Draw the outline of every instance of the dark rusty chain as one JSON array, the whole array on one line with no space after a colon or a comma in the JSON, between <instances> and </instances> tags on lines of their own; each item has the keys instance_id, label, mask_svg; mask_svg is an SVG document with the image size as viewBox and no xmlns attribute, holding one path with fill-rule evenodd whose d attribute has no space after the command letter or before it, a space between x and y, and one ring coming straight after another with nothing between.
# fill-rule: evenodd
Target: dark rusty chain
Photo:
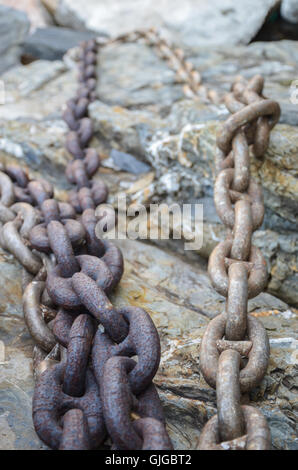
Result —
<instances>
[{"instance_id":1,"label":"dark rusty chain","mask_svg":"<svg viewBox=\"0 0 298 470\"><path fill-rule=\"evenodd\" d=\"M93 136L93 124L88 115L88 106L95 98L97 58L97 40L91 40L82 44L79 55L79 86L76 96L68 101L63 116L69 128L66 140L66 148L73 158L67 165L66 177L74 187L69 196L69 203L58 202L54 197L52 186L45 180L30 180L25 172L17 166L2 166L0 173L0 244L17 258L24 267L23 294L24 317L28 328L36 343L33 360L36 380L33 402L33 421L37 433L44 443L54 449L96 449L109 438L113 449L171 449L172 445L166 431L164 415L156 389L152 382L160 363L160 343L157 331L149 315L142 308L130 307L115 309L109 299L109 295L118 284L123 274L123 259L120 250L110 241L98 239L95 234L96 218L94 209L107 200L108 190L103 181L91 179L101 165L99 155L89 144ZM132 356L137 356L138 361L133 361Z\"/></svg>"},{"instance_id":2,"label":"dark rusty chain","mask_svg":"<svg viewBox=\"0 0 298 470\"><path fill-rule=\"evenodd\" d=\"M29 330L36 343L34 350L34 368L37 381L33 401L33 422L39 436L49 447L63 449L97 449L109 437L113 449L172 449L166 430L163 413L157 392L152 382L160 361L160 343L156 329L149 315L143 309L132 307L115 310L108 297L120 281L123 271L122 254L113 243L95 237L95 208L107 199L108 189L101 180L90 180L100 166L100 157L89 144L93 136L92 122L88 115L88 106L95 98L96 78L97 42L93 40L82 44L79 56L79 88L75 97L67 102L64 118L70 130L66 139L66 149L73 157L66 169L67 180L76 188L70 193L69 203L58 202L53 196L53 187L46 180L30 180L25 172L17 166L2 166L0 173L0 244L17 258L24 267L24 317ZM218 412L206 425L201 435L199 449L267 449L270 445L270 433L265 419L257 409L241 404L241 393L247 393L262 380L268 364L269 344L265 329L257 319L247 313L247 299L259 294L265 288L267 276L265 261L260 251L251 244L252 233L262 224L264 209L261 189L249 176L249 146L253 146L255 156L262 157L268 145L270 131L279 119L279 104L262 97L263 79L257 76L248 82L238 78L226 100L226 104L232 115L224 125L218 138L217 167L218 174L215 186L215 205L221 219L230 230L229 236L214 249L209 261L209 272L214 288L227 299L225 312L210 322L201 345L200 368L207 382L217 390ZM153 29L141 31L97 43L103 45L118 42L143 41L154 49L177 72L177 81L183 84L184 93L193 99L199 95L217 102L217 96L202 86L200 76L185 58L182 50L174 48Z\"/></svg>"},{"instance_id":3,"label":"dark rusty chain","mask_svg":"<svg viewBox=\"0 0 298 470\"><path fill-rule=\"evenodd\" d=\"M247 312L248 299L256 296L264 290L267 280L266 262L262 254L252 243L252 234L263 223L264 207L261 187L250 178L250 145L256 158L263 156L268 146L271 130L279 120L280 110L279 104L262 96L264 81L261 76L254 76L249 82L238 76L232 87L232 91L226 97L226 106L232 114L223 125L217 138L216 173L214 200L218 215L229 230L227 238L216 246L209 258L208 271L214 288L226 298L225 312L216 317L210 322L202 340L200 351L200 367L207 384L216 389L218 414L207 422L201 434L198 448L205 450L241 449L252 450L265 450L271 447L270 429L262 413L254 407L241 404L241 394L246 394L259 384L266 372L269 358L269 342L265 328L259 320Z\"/></svg>"}]
</instances>

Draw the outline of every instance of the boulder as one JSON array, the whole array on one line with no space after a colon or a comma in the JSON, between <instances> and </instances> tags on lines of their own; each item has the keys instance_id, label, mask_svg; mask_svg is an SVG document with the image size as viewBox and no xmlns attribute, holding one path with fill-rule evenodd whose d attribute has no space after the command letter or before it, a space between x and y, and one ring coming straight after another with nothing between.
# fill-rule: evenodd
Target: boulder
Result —
<instances>
[{"instance_id":1,"label":"boulder","mask_svg":"<svg viewBox=\"0 0 298 470\"><path fill-rule=\"evenodd\" d=\"M0 74L15 64L18 63L21 55L21 47L28 32L30 25L27 15L23 12L9 8L0 4Z\"/></svg>"},{"instance_id":2,"label":"boulder","mask_svg":"<svg viewBox=\"0 0 298 470\"><path fill-rule=\"evenodd\" d=\"M298 1L296 0L283 0L281 6L281 15L283 18L291 23L296 24L298 23Z\"/></svg>"},{"instance_id":3,"label":"boulder","mask_svg":"<svg viewBox=\"0 0 298 470\"><path fill-rule=\"evenodd\" d=\"M24 48L23 53L32 58L38 59L53 60L62 59L63 55L71 48L75 47L81 42L95 37L95 33L86 31L84 32L77 31L67 28L51 26L51 27L38 28L29 36L27 38L24 44Z\"/></svg>"},{"instance_id":4,"label":"boulder","mask_svg":"<svg viewBox=\"0 0 298 470\"><path fill-rule=\"evenodd\" d=\"M56 21L61 25L75 28L80 30L89 29L110 36L117 35L131 31L155 26L164 29L166 34L177 43L191 46L198 45L225 44L248 44L262 26L269 13L280 3L276 0L248 0L244 2L236 2L232 0L186 0L182 2L177 0L164 0L160 2L153 2L149 0L114 0L112 4L107 0L99 2L95 0L60 0L52 5L52 10Z\"/></svg>"}]
</instances>

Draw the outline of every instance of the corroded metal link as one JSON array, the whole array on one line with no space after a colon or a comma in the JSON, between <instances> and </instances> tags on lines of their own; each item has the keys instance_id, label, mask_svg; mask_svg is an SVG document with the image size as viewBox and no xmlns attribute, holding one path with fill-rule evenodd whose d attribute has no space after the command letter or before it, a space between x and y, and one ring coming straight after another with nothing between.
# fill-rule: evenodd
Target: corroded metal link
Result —
<instances>
[{"instance_id":1,"label":"corroded metal link","mask_svg":"<svg viewBox=\"0 0 298 470\"><path fill-rule=\"evenodd\" d=\"M259 410L251 406L243 405L241 408L244 416L245 426L245 435L239 438L226 442L220 442L218 419L217 415L213 416L206 424L200 436L198 447L199 450L270 450L271 446L271 437L269 428L265 418Z\"/></svg>"},{"instance_id":2,"label":"corroded metal link","mask_svg":"<svg viewBox=\"0 0 298 470\"><path fill-rule=\"evenodd\" d=\"M0 222L1 224L5 223L4 224L15 219L15 213L9 208L0 203Z\"/></svg>"},{"instance_id":3,"label":"corroded metal link","mask_svg":"<svg viewBox=\"0 0 298 470\"><path fill-rule=\"evenodd\" d=\"M78 159L70 162L69 163L66 169L66 175L69 181L70 182L77 185L80 188L85 186L89 187L89 180L97 170L100 165L100 160L97 152L91 148L86 149L86 156L81 160Z\"/></svg>"},{"instance_id":4,"label":"corroded metal link","mask_svg":"<svg viewBox=\"0 0 298 470\"><path fill-rule=\"evenodd\" d=\"M22 226L23 222L21 213L12 221L7 222L0 230L0 242L1 246L12 254L30 273L35 275L41 270L42 264L39 258L31 252L31 250L26 246L25 241L19 232Z\"/></svg>"},{"instance_id":5,"label":"corroded metal link","mask_svg":"<svg viewBox=\"0 0 298 470\"><path fill-rule=\"evenodd\" d=\"M104 292L110 293L118 283L121 277L123 271L123 267L119 265L118 258L118 249L112 250L110 259L108 251L101 259L94 256L86 255L80 255L75 257L79 267L78 271L85 276L82 280L87 287L88 282L93 282L92 286L99 290L98 295L105 297ZM50 296L55 304L65 308L75 310L83 305L85 300L84 294L78 287L78 293L74 288L73 277L64 277L59 264L48 273L47 282L47 288ZM94 315L99 316L95 312ZM89 280L85 281L87 277ZM79 295L81 291L81 296Z\"/></svg>"},{"instance_id":6,"label":"corroded metal link","mask_svg":"<svg viewBox=\"0 0 298 470\"><path fill-rule=\"evenodd\" d=\"M101 240L97 237L95 231L98 220L95 215L95 211L92 209L86 209L83 213L81 219L82 224L85 229L86 237L85 235L86 245L86 249L88 254L93 256L102 257L105 253L105 246Z\"/></svg>"},{"instance_id":7,"label":"corroded metal link","mask_svg":"<svg viewBox=\"0 0 298 470\"><path fill-rule=\"evenodd\" d=\"M219 173L215 183L214 194L214 201L217 212L223 223L229 228L233 228L235 223L235 214L232 206L234 191L231 195L232 184L234 179L234 169L225 169ZM251 179L248 188L247 193L251 202L252 220L252 227L254 231L259 228L263 221L264 213L264 207L261 187ZM241 197L239 194L239 200Z\"/></svg>"},{"instance_id":8,"label":"corroded metal link","mask_svg":"<svg viewBox=\"0 0 298 470\"><path fill-rule=\"evenodd\" d=\"M47 228L48 235L49 241L50 246L57 260L61 273L63 277L69 277L73 274L79 270L79 265L74 254L70 239L65 228L60 222L52 220L49 224Z\"/></svg>"},{"instance_id":9,"label":"corroded metal link","mask_svg":"<svg viewBox=\"0 0 298 470\"><path fill-rule=\"evenodd\" d=\"M58 450L88 450L92 447L90 445L90 440L88 424L87 420L83 411L79 409L73 409L66 412L63 417L63 428L61 442Z\"/></svg>"},{"instance_id":10,"label":"corroded metal link","mask_svg":"<svg viewBox=\"0 0 298 470\"><path fill-rule=\"evenodd\" d=\"M258 102L254 102L240 110L235 114L228 118L224 124L220 133L217 138L217 146L227 155L231 150L231 146L232 140L238 129L262 116L267 116L270 130L275 126L279 119L280 115L280 108L278 103L272 100L265 99Z\"/></svg>"},{"instance_id":11,"label":"corroded metal link","mask_svg":"<svg viewBox=\"0 0 298 470\"><path fill-rule=\"evenodd\" d=\"M68 411L72 409L79 409L83 411L87 420L90 438L90 445L92 449L97 448L104 439L106 434L102 411L102 407L97 384L91 371L87 370L84 396L78 397L72 397L63 393L63 379L65 367L65 363L60 363L44 371L39 377L35 387L33 399L33 420L36 431L41 440L50 447L54 449L58 449L62 441L63 430L60 418Z\"/></svg>"},{"instance_id":12,"label":"corroded metal link","mask_svg":"<svg viewBox=\"0 0 298 470\"><path fill-rule=\"evenodd\" d=\"M16 203L9 207L15 214L19 214L22 221L22 224L19 230L20 236L26 239L28 239L30 232L35 225L40 221L40 217L37 211L29 204L21 202Z\"/></svg>"},{"instance_id":13,"label":"corroded metal link","mask_svg":"<svg viewBox=\"0 0 298 470\"><path fill-rule=\"evenodd\" d=\"M235 98L247 105L256 101L260 101L264 99L262 95L264 84L264 79L261 75L256 75L247 82L241 77L235 81L232 88ZM262 156L265 152L267 148L269 143L270 133L270 126L267 117L260 117L257 121L257 125L254 138L254 150L255 156Z\"/></svg>"},{"instance_id":14,"label":"corroded metal link","mask_svg":"<svg viewBox=\"0 0 298 470\"><path fill-rule=\"evenodd\" d=\"M132 424L130 415L133 410L136 411L141 418L152 418L162 423L164 419L156 391L154 394L154 386L148 387L144 393L134 397L131 391L128 376L129 372L134 368L136 364L133 360L126 357L120 357L116 356L111 358L106 362L100 388L102 397L105 421L109 434L116 445L117 449L125 450L142 449L143 444L142 439L136 428Z\"/></svg>"},{"instance_id":15,"label":"corroded metal link","mask_svg":"<svg viewBox=\"0 0 298 470\"><path fill-rule=\"evenodd\" d=\"M134 394L138 394L144 390L151 382L157 371L160 360L160 344L157 330L150 317L144 310L136 307L129 307L118 310L119 314L122 315L129 325L129 330L125 340L118 344L114 344L107 334L105 334L98 330L95 336L92 352L93 367L97 381L100 383L106 361L113 356L126 356L131 357L137 355L138 359L137 365L128 374L131 389Z\"/></svg>"},{"instance_id":16,"label":"corroded metal link","mask_svg":"<svg viewBox=\"0 0 298 470\"><path fill-rule=\"evenodd\" d=\"M227 239L224 241L219 243L214 249L209 258L208 267L208 271L213 287L223 296L227 297L228 291L229 280L226 267L226 259L230 257L232 245L232 239ZM252 245L250 251L250 255L248 260L250 264L243 263L246 267L250 266L248 278L248 298L252 298L262 292L266 285L267 281L267 271L266 262L260 250Z\"/></svg>"},{"instance_id":17,"label":"corroded metal link","mask_svg":"<svg viewBox=\"0 0 298 470\"><path fill-rule=\"evenodd\" d=\"M56 344L56 340L52 332L43 318L40 306L41 296L45 286L44 282L33 281L26 288L23 295L23 302L24 318L29 331L34 340L41 348L47 352L50 352Z\"/></svg>"},{"instance_id":18,"label":"corroded metal link","mask_svg":"<svg viewBox=\"0 0 298 470\"><path fill-rule=\"evenodd\" d=\"M15 183L22 188L26 188L29 182L29 178L27 174L23 169L18 166L13 164L6 165L5 172Z\"/></svg>"},{"instance_id":19,"label":"corroded metal link","mask_svg":"<svg viewBox=\"0 0 298 470\"><path fill-rule=\"evenodd\" d=\"M73 161L68 165L67 171L68 169L68 180L75 184L80 188L85 187L89 187L90 184L87 172L84 163L84 161L78 159Z\"/></svg>"},{"instance_id":20,"label":"corroded metal link","mask_svg":"<svg viewBox=\"0 0 298 470\"><path fill-rule=\"evenodd\" d=\"M240 359L240 355L238 352L231 349L227 349L220 354L218 364L216 390L217 394L218 424L220 442L229 441L242 436L244 433L244 422L242 410L240 404L240 385L239 381Z\"/></svg>"},{"instance_id":21,"label":"corroded metal link","mask_svg":"<svg viewBox=\"0 0 298 470\"><path fill-rule=\"evenodd\" d=\"M13 184L11 180L8 175L7 175L1 171L0 172L0 195L1 193L0 201L2 205L8 207L12 205L15 201L14 189Z\"/></svg>"},{"instance_id":22,"label":"corroded metal link","mask_svg":"<svg viewBox=\"0 0 298 470\"><path fill-rule=\"evenodd\" d=\"M53 188L51 184L45 180L41 179L37 180L30 181L28 184L27 189L29 193L33 199L36 204L41 207L42 204L45 200L50 199L53 197Z\"/></svg>"},{"instance_id":23,"label":"corroded metal link","mask_svg":"<svg viewBox=\"0 0 298 470\"><path fill-rule=\"evenodd\" d=\"M96 319L102 324L109 335L114 341L120 342L127 336L128 330L128 326L124 318L113 306L105 294L103 290L99 288L94 280L82 273L75 273L72 278L72 285L81 302Z\"/></svg>"},{"instance_id":24,"label":"corroded metal link","mask_svg":"<svg viewBox=\"0 0 298 470\"><path fill-rule=\"evenodd\" d=\"M231 250L231 258L237 260L242 260L244 261L248 259L251 249L251 242L253 227L252 212L252 208L250 202L246 200L238 200L235 205L235 222L233 230L233 240Z\"/></svg>"},{"instance_id":25,"label":"corroded metal link","mask_svg":"<svg viewBox=\"0 0 298 470\"><path fill-rule=\"evenodd\" d=\"M265 375L269 359L269 340L265 328L259 320L251 315L247 315L247 339L253 343L248 355L248 362L240 371L240 388L242 393L248 392L258 385ZM211 320L203 337L200 348L200 367L203 375L206 381L212 388L216 388L217 371L218 367L219 352L217 346L217 341L224 338L227 320L226 314L221 314Z\"/></svg>"},{"instance_id":26,"label":"corroded metal link","mask_svg":"<svg viewBox=\"0 0 298 470\"><path fill-rule=\"evenodd\" d=\"M234 175L232 186L236 191L242 192L246 190L248 186L250 173L249 170L249 147L244 132L240 130L233 139L232 143L232 147L234 166L235 170ZM237 156L237 158L234 157Z\"/></svg>"},{"instance_id":27,"label":"corroded metal link","mask_svg":"<svg viewBox=\"0 0 298 470\"><path fill-rule=\"evenodd\" d=\"M247 309L248 293L247 270L242 263L233 263L229 268L228 274L229 284L226 308L227 314L227 321L225 331L225 338L230 341L241 340L245 337L247 326Z\"/></svg>"},{"instance_id":28,"label":"corroded metal link","mask_svg":"<svg viewBox=\"0 0 298 470\"><path fill-rule=\"evenodd\" d=\"M172 450L172 445L167 432L163 423L155 419L151 418L143 418L137 420L133 423L133 427L140 436L143 442L142 445L142 450Z\"/></svg>"},{"instance_id":29,"label":"corroded metal link","mask_svg":"<svg viewBox=\"0 0 298 470\"><path fill-rule=\"evenodd\" d=\"M106 202L108 194L108 190L107 187L103 181L96 181L91 184L91 188L85 187L80 188L78 192L74 191L69 194L69 200L72 205L77 213L81 213L87 209L95 209L97 205Z\"/></svg>"},{"instance_id":30,"label":"corroded metal link","mask_svg":"<svg viewBox=\"0 0 298 470\"><path fill-rule=\"evenodd\" d=\"M32 247L40 251L47 253L51 252L51 247L49 238L48 233L48 228L45 223L36 225L30 232L29 239ZM82 245L84 240L85 234L84 228L80 222L76 220L70 219L62 219L60 222L63 226L72 247L76 247ZM54 236L55 239L55 233Z\"/></svg>"},{"instance_id":31,"label":"corroded metal link","mask_svg":"<svg viewBox=\"0 0 298 470\"><path fill-rule=\"evenodd\" d=\"M62 358L61 351L61 346L57 343L54 348L47 354L43 349L36 345L34 346L33 353L33 372L35 381L37 381L43 372L48 369L58 364L58 360Z\"/></svg>"},{"instance_id":32,"label":"corroded metal link","mask_svg":"<svg viewBox=\"0 0 298 470\"><path fill-rule=\"evenodd\" d=\"M91 316L86 314L81 314L74 320L69 333L69 339L67 347L67 359L63 381L63 392L68 395L79 397L83 395L85 390L85 380L88 363L88 360L92 342L95 331L95 326Z\"/></svg>"},{"instance_id":33,"label":"corroded metal link","mask_svg":"<svg viewBox=\"0 0 298 470\"><path fill-rule=\"evenodd\" d=\"M53 333L57 342L66 348L68 347L70 330L75 319L78 314L73 314L73 312L66 311L62 308L60 308L55 318L53 325Z\"/></svg>"}]
</instances>

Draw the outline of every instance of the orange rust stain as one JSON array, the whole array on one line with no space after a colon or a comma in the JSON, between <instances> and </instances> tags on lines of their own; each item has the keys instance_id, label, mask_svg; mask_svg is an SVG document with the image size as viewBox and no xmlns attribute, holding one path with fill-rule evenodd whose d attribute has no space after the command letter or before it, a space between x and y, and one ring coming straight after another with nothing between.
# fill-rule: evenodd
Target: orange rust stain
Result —
<instances>
[{"instance_id":1,"label":"orange rust stain","mask_svg":"<svg viewBox=\"0 0 298 470\"><path fill-rule=\"evenodd\" d=\"M113 111L118 112L116 113L122 114L124 113L124 109L122 107L118 106L114 106L113 109Z\"/></svg>"},{"instance_id":2,"label":"orange rust stain","mask_svg":"<svg viewBox=\"0 0 298 470\"><path fill-rule=\"evenodd\" d=\"M133 306L141 308L146 309L147 313L154 313L150 307L150 300L147 300L147 289L144 287L140 287L138 290L126 289L124 294L127 299L127 300L131 306Z\"/></svg>"},{"instance_id":3,"label":"orange rust stain","mask_svg":"<svg viewBox=\"0 0 298 470\"><path fill-rule=\"evenodd\" d=\"M251 313L252 316L257 317L268 317L272 315L277 315L281 312L278 310L268 310L270 311L265 311L255 312Z\"/></svg>"},{"instance_id":4,"label":"orange rust stain","mask_svg":"<svg viewBox=\"0 0 298 470\"><path fill-rule=\"evenodd\" d=\"M139 290L128 290L127 295L128 298L130 303L134 306L140 306L141 304L148 303L148 302L146 299L146 288L144 287Z\"/></svg>"}]
</instances>

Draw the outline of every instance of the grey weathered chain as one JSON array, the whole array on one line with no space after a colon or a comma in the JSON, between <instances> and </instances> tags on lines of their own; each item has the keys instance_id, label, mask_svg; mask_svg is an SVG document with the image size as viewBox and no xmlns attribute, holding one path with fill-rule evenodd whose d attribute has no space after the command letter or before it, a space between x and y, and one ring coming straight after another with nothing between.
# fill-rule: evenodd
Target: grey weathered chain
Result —
<instances>
[{"instance_id":1,"label":"grey weathered chain","mask_svg":"<svg viewBox=\"0 0 298 470\"><path fill-rule=\"evenodd\" d=\"M267 280L266 262L262 254L252 243L252 234L263 223L264 207L261 187L250 176L250 148L257 158L263 156L268 146L271 130L279 120L280 108L277 103L262 96L264 81L261 76L254 76L249 82L238 76L232 87L232 92L226 96L226 105L232 115L223 125L217 138L216 173L214 200L218 215L229 230L227 238L216 246L209 258L208 272L214 288L226 298L225 311L210 322L202 340L200 354L200 368L205 379L210 386L216 389L218 413L205 426L200 437L198 449L233 449L262 450L269 449L271 445L270 431L267 422L261 412L253 407L241 404L241 394L246 394L259 384L265 375L269 358L269 342L266 331L261 322L247 311L248 299L257 296L265 288Z\"/></svg>"},{"instance_id":2,"label":"grey weathered chain","mask_svg":"<svg viewBox=\"0 0 298 470\"><path fill-rule=\"evenodd\" d=\"M90 40L81 45L79 56L79 88L75 97L67 102L63 117L69 128L66 140L66 148L73 158L67 165L66 176L74 188L69 195L69 203L57 202L51 185L43 179L31 180L20 167L9 165L0 167L0 244L17 258L24 267L23 294L24 317L29 330L36 343L33 360L36 383L33 401L33 422L39 437L50 447L56 449L96 449L110 437L111 449L172 449L160 401L152 381L160 362L160 344L157 331L150 317L144 310L134 307L115 309L108 297L120 281L123 271L123 259L120 250L111 242L98 239L95 234L95 208L107 200L108 190L102 180L91 180L100 165L100 157L89 144L93 136L93 126L88 114L88 105L95 99L97 47L116 42L143 41L154 49L176 72L178 82L182 83L186 96L194 98L199 95L217 102L218 95L202 86L200 76L191 63L185 60L183 52L170 46L155 30L134 32L108 41ZM256 295L264 289L266 281L266 266L262 255L251 243L252 232L262 224L264 209L260 187L249 178L249 146L253 145L256 157L262 156L268 145L270 131L280 117L277 103L262 98L263 80L258 76L247 83L242 79L237 80L226 102L233 115L225 124L218 138L217 175L215 190L215 204L220 217L232 231L226 240L218 245L210 257L209 272L215 288L227 298L226 312L211 321L201 344L201 368L207 383L217 388L218 414L206 424L200 440L200 448L268 448L271 435L262 414L254 408L240 404L240 392L247 393L263 378L268 363L269 347L266 332L258 320L247 314L247 299ZM136 363L131 356L139 357Z\"/></svg>"}]
</instances>

